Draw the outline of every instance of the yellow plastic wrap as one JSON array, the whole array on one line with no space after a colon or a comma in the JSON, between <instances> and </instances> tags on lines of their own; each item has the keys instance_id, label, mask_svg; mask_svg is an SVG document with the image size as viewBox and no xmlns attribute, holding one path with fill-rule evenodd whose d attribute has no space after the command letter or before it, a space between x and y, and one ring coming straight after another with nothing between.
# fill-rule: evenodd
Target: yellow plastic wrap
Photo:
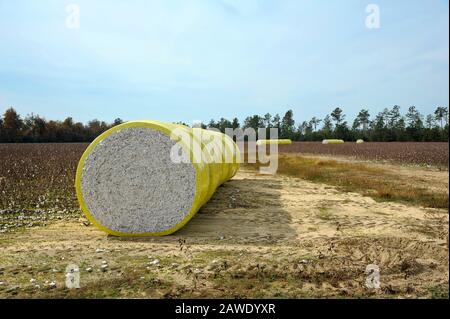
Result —
<instances>
[{"instance_id":1,"label":"yellow plastic wrap","mask_svg":"<svg viewBox=\"0 0 450 319\"><path fill-rule=\"evenodd\" d=\"M257 141L257 145L268 145L273 144L284 145L288 145L292 144L292 140L288 139L261 139Z\"/></svg>"},{"instance_id":2,"label":"yellow plastic wrap","mask_svg":"<svg viewBox=\"0 0 450 319\"><path fill-rule=\"evenodd\" d=\"M326 139L322 141L322 144L343 144L345 143L344 140L340 139Z\"/></svg>"},{"instance_id":3,"label":"yellow plastic wrap","mask_svg":"<svg viewBox=\"0 0 450 319\"><path fill-rule=\"evenodd\" d=\"M76 178L76 194L82 210L88 220L100 229L111 235L120 236L161 236L170 234L182 228L208 200L212 197L218 186L232 178L236 173L239 168L240 158L239 150L234 142L232 138L222 133L198 128L190 128L186 126L177 124L155 121L132 121L114 127L108 130L96 138L88 147L82 156L77 167ZM196 172L196 190L192 206L185 218L172 228L165 231L152 233L138 233L140 234L118 232L107 228L101 224L91 215L84 201L81 186L81 181L84 163L92 150L104 139L120 130L133 127L154 129L162 132L181 145L185 151L190 156L190 160L194 167Z\"/></svg>"}]
</instances>

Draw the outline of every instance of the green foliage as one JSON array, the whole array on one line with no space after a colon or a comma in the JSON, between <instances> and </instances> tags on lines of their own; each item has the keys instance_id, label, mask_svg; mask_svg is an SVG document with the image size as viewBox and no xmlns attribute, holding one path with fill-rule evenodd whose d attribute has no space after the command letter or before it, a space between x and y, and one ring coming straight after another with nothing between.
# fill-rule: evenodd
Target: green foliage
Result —
<instances>
[{"instance_id":1,"label":"green foliage","mask_svg":"<svg viewBox=\"0 0 450 319\"><path fill-rule=\"evenodd\" d=\"M23 121L17 113L13 108L8 108L4 114L2 124L2 137L4 140L4 142L21 142L21 133L23 125Z\"/></svg>"},{"instance_id":2,"label":"green foliage","mask_svg":"<svg viewBox=\"0 0 450 319\"><path fill-rule=\"evenodd\" d=\"M244 121L244 128L252 128L256 131L258 131L258 128L264 127L263 124L263 120L261 116L257 115L247 117Z\"/></svg>"},{"instance_id":3,"label":"green foliage","mask_svg":"<svg viewBox=\"0 0 450 319\"><path fill-rule=\"evenodd\" d=\"M282 119L278 113L272 116L269 112L262 116L256 114L245 118L242 129L251 128L257 132L262 128L267 130L265 138L269 138L269 128L279 128L279 138L287 138L297 141L319 141L332 138L354 141L361 139L368 141L448 141L448 108L442 107L437 107L433 114L429 114L425 117L413 106L409 107L406 115L401 115L400 106L396 105L390 109L386 108L371 119L368 109L363 109L357 114L350 128L347 122L343 109L338 107L322 119L313 116L310 120L302 120L296 127L293 110L288 110ZM111 124L95 119L85 124L79 122L75 123L70 116L63 121L48 121L37 115L32 114L22 119L13 108L9 108L0 119L0 142L89 142L109 128L124 122L119 117ZM224 132L226 128L236 129L242 127L236 117L231 120L222 117L217 122L213 119L206 125L202 124L203 128L214 128Z\"/></svg>"},{"instance_id":4,"label":"green foliage","mask_svg":"<svg viewBox=\"0 0 450 319\"><path fill-rule=\"evenodd\" d=\"M75 123L70 116L63 121L48 121L38 115L31 114L22 119L13 108L9 108L0 119L0 143L7 143L27 142L31 143L38 142L89 142L108 129L123 122L120 118L116 119L113 124L108 124L103 121L95 120L90 121L87 125L79 122Z\"/></svg>"},{"instance_id":5,"label":"green foliage","mask_svg":"<svg viewBox=\"0 0 450 319\"><path fill-rule=\"evenodd\" d=\"M293 139L295 130L294 128L295 122L293 118L293 112L292 110L288 110L285 114L283 118L281 123L281 127L280 138Z\"/></svg>"}]
</instances>

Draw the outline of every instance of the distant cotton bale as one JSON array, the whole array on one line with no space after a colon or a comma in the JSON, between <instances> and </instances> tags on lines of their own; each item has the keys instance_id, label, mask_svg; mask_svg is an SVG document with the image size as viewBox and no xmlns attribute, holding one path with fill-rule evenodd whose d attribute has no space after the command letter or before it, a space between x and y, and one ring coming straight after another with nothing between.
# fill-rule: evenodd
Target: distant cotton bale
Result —
<instances>
[{"instance_id":1,"label":"distant cotton bale","mask_svg":"<svg viewBox=\"0 0 450 319\"><path fill-rule=\"evenodd\" d=\"M344 140L340 139L326 139L322 141L322 144L344 144Z\"/></svg>"},{"instance_id":2,"label":"distant cotton bale","mask_svg":"<svg viewBox=\"0 0 450 319\"><path fill-rule=\"evenodd\" d=\"M270 140L265 139L261 139L257 141L257 145L264 145L275 144L284 145L288 145L292 144L292 140L288 139L268 139Z\"/></svg>"},{"instance_id":3,"label":"distant cotton bale","mask_svg":"<svg viewBox=\"0 0 450 319\"><path fill-rule=\"evenodd\" d=\"M365 142L363 141L365 140L359 139L355 142L358 144L361 144Z\"/></svg>"}]
</instances>

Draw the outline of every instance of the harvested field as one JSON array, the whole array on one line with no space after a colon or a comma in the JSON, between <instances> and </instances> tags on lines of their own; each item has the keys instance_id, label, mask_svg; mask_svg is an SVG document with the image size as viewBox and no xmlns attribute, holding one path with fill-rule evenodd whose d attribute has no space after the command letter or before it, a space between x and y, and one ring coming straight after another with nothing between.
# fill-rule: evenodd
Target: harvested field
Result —
<instances>
[{"instance_id":1,"label":"harvested field","mask_svg":"<svg viewBox=\"0 0 450 319\"><path fill-rule=\"evenodd\" d=\"M325 145L319 142L296 142L291 145L279 145L279 151L283 153L295 153L317 155L326 155L351 157L355 159L365 160L388 161L405 164L433 165L448 168L449 160L449 143L441 142L368 142L360 144L349 142L339 145Z\"/></svg>"},{"instance_id":2,"label":"harvested field","mask_svg":"<svg viewBox=\"0 0 450 319\"><path fill-rule=\"evenodd\" d=\"M219 188L214 196L185 227L169 237L121 238L108 236L91 225L79 211L74 191L74 177L76 164L87 144L30 144L25 145L0 145L0 298L115 297L177 298L182 297L204 298L209 297L239 298L248 297L322 298L327 297L366 298L448 298L448 209L426 207L413 200L392 198L388 201L374 200L372 194L360 192L355 184L345 187L337 182L331 182L336 174L379 176L380 180L372 180L373 186L396 179L402 188L411 177L417 176L413 183L417 190L448 194L448 172L430 168L366 163L362 165L348 160L343 163L320 159L281 163L279 175L261 175L252 167L243 167L233 179ZM80 266L81 289L65 289L65 268L70 262ZM380 266L380 289L367 288L365 269L370 263ZM293 164L308 171L323 170L327 173L317 177L292 173Z\"/></svg>"}]
</instances>

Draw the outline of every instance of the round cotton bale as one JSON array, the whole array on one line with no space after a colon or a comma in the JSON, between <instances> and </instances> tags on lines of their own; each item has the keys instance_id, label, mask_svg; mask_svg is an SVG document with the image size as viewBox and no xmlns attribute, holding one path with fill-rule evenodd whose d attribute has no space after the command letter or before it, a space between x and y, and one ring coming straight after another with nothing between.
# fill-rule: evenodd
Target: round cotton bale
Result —
<instances>
[{"instance_id":1,"label":"round cotton bale","mask_svg":"<svg viewBox=\"0 0 450 319\"><path fill-rule=\"evenodd\" d=\"M288 145L292 144L292 140L288 139L260 139L256 142L258 146L259 145L268 145L273 144L284 145Z\"/></svg>"},{"instance_id":2,"label":"round cotton bale","mask_svg":"<svg viewBox=\"0 0 450 319\"><path fill-rule=\"evenodd\" d=\"M324 139L322 142L322 144L343 144L345 143L344 140L340 139Z\"/></svg>"},{"instance_id":3,"label":"round cotton bale","mask_svg":"<svg viewBox=\"0 0 450 319\"><path fill-rule=\"evenodd\" d=\"M365 142L363 141L365 140L359 139L355 142L358 144L361 144Z\"/></svg>"},{"instance_id":4,"label":"round cotton bale","mask_svg":"<svg viewBox=\"0 0 450 319\"><path fill-rule=\"evenodd\" d=\"M155 121L133 121L116 126L103 133L90 144L82 156L78 165L76 177L76 192L82 210L88 219L99 228L109 234L119 236L155 236L168 235L182 228L209 199L214 193L218 186L230 179L238 170L240 157L238 148L231 138L224 134L198 128L194 129L180 125Z\"/></svg>"}]
</instances>

